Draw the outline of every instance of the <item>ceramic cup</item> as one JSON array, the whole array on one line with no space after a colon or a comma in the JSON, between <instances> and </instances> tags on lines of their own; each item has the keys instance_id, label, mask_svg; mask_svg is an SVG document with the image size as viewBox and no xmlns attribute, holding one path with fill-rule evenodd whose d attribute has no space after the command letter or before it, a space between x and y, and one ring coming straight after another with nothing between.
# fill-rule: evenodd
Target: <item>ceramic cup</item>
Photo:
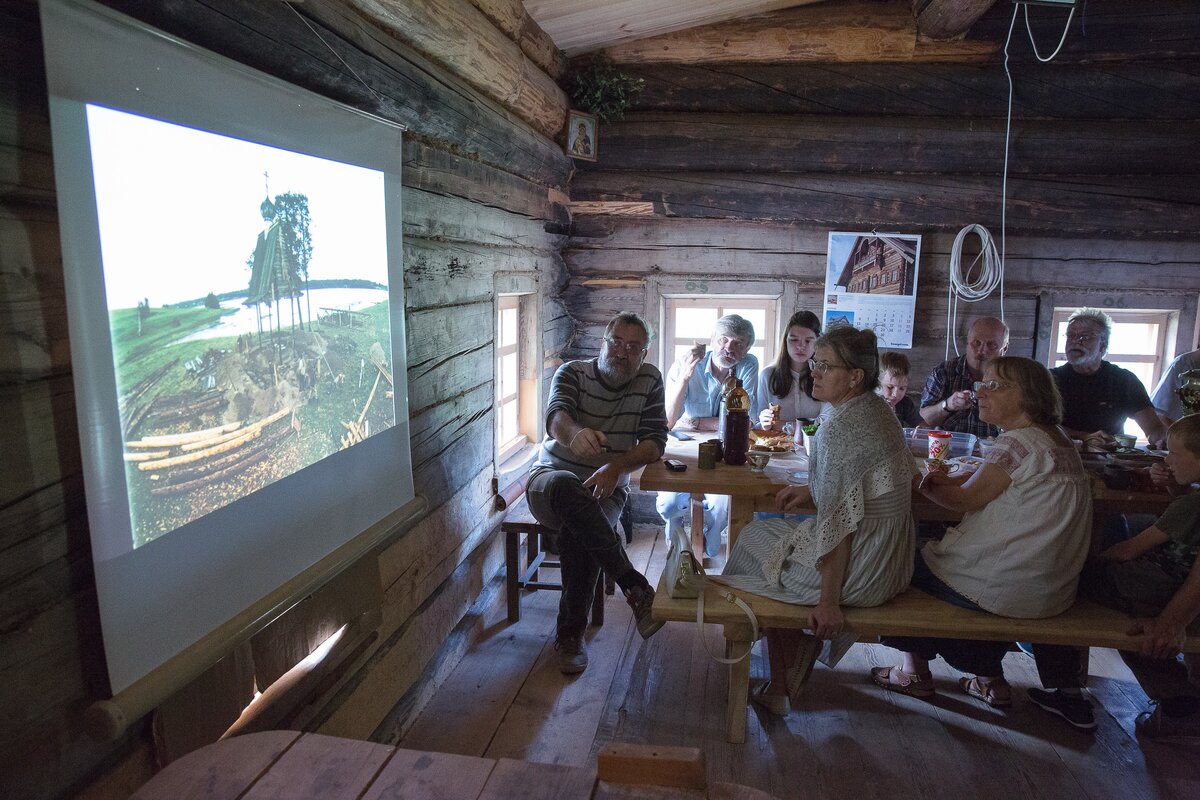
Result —
<instances>
[{"instance_id":1,"label":"ceramic cup","mask_svg":"<svg viewBox=\"0 0 1200 800\"><path fill-rule=\"evenodd\" d=\"M752 472L763 472L770 459L770 453L751 451L747 454L747 458L750 464L750 468Z\"/></svg>"}]
</instances>

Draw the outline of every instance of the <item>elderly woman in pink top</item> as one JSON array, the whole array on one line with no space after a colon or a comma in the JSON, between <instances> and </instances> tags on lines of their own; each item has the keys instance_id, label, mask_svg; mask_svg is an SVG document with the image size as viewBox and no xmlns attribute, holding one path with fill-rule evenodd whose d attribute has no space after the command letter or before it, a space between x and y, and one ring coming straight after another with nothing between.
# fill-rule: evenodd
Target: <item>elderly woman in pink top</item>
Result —
<instances>
[{"instance_id":1,"label":"elderly woman in pink top","mask_svg":"<svg viewBox=\"0 0 1200 800\"><path fill-rule=\"evenodd\" d=\"M992 361L975 387L981 419L1002 429L982 466L970 476L951 476L934 470L923 478L919 491L942 506L963 512L963 520L918 553L913 585L948 602L1009 617L1044 618L1064 612L1074 601L1080 573L1088 552L1091 529L1090 484L1072 442L1061 429L1061 399L1046 367L1027 358L1003 357ZM885 689L915 696L929 696L935 691L928 661L940 654L954 668L974 675L959 680L961 690L993 706L1009 706L1012 697L1000 663L1010 644L922 637L884 637L883 643L903 651L900 665L872 669L872 680ZM1091 716L1091 706L1080 694L1079 654L1070 648L1040 646L1034 650L1043 684L1060 691L1029 690L1032 700L1069 720Z\"/></svg>"}]
</instances>

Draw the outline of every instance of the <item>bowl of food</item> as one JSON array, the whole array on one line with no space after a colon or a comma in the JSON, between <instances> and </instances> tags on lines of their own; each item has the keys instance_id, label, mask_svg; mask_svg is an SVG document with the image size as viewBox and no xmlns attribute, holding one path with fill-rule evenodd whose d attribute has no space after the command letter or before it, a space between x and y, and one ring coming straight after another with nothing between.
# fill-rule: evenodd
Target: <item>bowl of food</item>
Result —
<instances>
[{"instance_id":1,"label":"bowl of food","mask_svg":"<svg viewBox=\"0 0 1200 800\"><path fill-rule=\"evenodd\" d=\"M1133 450L1136 444L1136 436L1128 434L1114 434L1113 438L1117 446L1117 450Z\"/></svg>"}]
</instances>

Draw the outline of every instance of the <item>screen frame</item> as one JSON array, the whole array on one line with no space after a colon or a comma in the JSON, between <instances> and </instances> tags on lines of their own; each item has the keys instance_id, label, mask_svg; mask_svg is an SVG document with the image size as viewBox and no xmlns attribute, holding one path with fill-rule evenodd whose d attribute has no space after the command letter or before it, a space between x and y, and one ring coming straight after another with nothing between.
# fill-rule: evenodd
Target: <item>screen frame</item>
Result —
<instances>
[{"instance_id":1,"label":"screen frame","mask_svg":"<svg viewBox=\"0 0 1200 800\"><path fill-rule=\"evenodd\" d=\"M42 0L41 4L72 363L101 624L111 689L119 692L414 498L407 399L402 246L402 125L382 119L295 86L195 46L91 2ZM116 382L86 122L86 102L383 172L386 225L395 426L133 550Z\"/></svg>"}]
</instances>

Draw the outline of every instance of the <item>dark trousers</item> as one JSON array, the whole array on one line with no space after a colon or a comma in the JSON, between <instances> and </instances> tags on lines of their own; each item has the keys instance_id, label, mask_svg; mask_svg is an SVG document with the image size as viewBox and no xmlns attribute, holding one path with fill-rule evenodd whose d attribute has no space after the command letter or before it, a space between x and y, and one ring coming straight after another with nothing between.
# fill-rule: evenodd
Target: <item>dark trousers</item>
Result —
<instances>
[{"instance_id":1,"label":"dark trousers","mask_svg":"<svg viewBox=\"0 0 1200 800\"><path fill-rule=\"evenodd\" d=\"M526 491L530 510L539 523L559 532L558 542L563 590L557 622L558 637L579 636L586 630L588 614L601 570L616 580L623 590L646 584L645 578L632 567L616 530L629 490L620 487L610 496L599 501L575 474L562 470L543 470L531 477Z\"/></svg>"},{"instance_id":2,"label":"dark trousers","mask_svg":"<svg viewBox=\"0 0 1200 800\"><path fill-rule=\"evenodd\" d=\"M1002 660L1010 648L1010 642L922 637L881 637L881 643L926 660L932 660L939 655L952 667L962 672L987 677L1003 676ZM1033 649L1041 683L1048 688L1080 688L1086 676L1087 650L1064 646L1035 644ZM930 571L918 550L915 561L912 585L941 600L961 607L983 611L975 602L959 594Z\"/></svg>"},{"instance_id":3,"label":"dark trousers","mask_svg":"<svg viewBox=\"0 0 1200 800\"><path fill-rule=\"evenodd\" d=\"M1183 579L1169 573L1152 559L1144 557L1125 562L1115 562L1093 558L1088 561L1081 577L1080 593L1097 602L1140 618L1153 618L1159 615L1183 584ZM1118 651L1144 691L1151 699L1160 701L1175 697L1200 697L1200 659L1194 654L1163 659L1147 659L1132 651Z\"/></svg>"}]
</instances>

